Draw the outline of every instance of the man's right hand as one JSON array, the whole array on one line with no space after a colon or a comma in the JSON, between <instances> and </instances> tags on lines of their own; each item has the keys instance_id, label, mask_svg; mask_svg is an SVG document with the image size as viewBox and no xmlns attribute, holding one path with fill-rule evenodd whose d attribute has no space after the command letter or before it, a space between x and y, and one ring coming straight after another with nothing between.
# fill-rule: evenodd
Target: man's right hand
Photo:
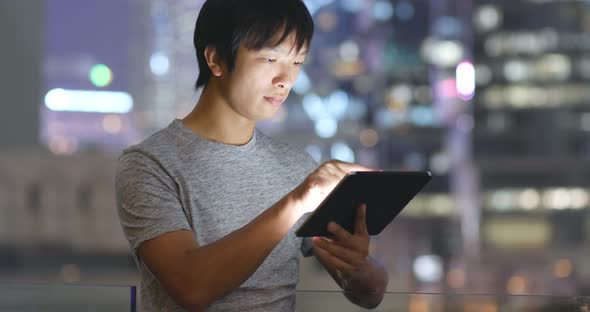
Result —
<instances>
[{"instance_id":1,"label":"man's right hand","mask_svg":"<svg viewBox=\"0 0 590 312\"><path fill-rule=\"evenodd\" d=\"M378 169L371 168L356 164L344 162L336 160L332 160L323 164L313 172L294 190L294 194L299 204L298 217L308 212L314 211L328 195L349 172L356 171L381 171Z\"/></svg>"}]
</instances>

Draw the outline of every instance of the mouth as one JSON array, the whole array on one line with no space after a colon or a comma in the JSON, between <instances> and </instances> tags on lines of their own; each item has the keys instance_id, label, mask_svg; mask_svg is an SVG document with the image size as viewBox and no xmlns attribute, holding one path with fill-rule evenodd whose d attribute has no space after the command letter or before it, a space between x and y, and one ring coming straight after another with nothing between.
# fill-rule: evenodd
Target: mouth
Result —
<instances>
[{"instance_id":1,"label":"mouth","mask_svg":"<svg viewBox=\"0 0 590 312\"><path fill-rule=\"evenodd\" d=\"M265 100L273 105L278 106L279 106L283 103L286 98L287 97L264 97Z\"/></svg>"}]
</instances>

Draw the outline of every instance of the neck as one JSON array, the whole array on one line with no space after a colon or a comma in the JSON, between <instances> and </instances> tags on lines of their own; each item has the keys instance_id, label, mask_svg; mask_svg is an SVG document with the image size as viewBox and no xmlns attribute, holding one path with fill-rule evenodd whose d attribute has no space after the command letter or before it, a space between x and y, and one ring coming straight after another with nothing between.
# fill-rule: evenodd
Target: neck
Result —
<instances>
[{"instance_id":1,"label":"neck","mask_svg":"<svg viewBox=\"0 0 590 312\"><path fill-rule=\"evenodd\" d=\"M195 107L192 112L182 119L182 123L187 127L200 136L208 140L238 146L247 144L252 138L255 127L255 122L244 117L237 113L229 104L227 100L222 94L215 84L211 81L204 89Z\"/></svg>"}]
</instances>

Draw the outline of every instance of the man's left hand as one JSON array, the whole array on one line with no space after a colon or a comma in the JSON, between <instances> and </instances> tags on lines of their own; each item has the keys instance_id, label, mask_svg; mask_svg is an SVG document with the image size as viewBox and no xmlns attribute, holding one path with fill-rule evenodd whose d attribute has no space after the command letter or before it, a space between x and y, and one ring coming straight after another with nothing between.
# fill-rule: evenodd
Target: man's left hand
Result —
<instances>
[{"instance_id":1,"label":"man's left hand","mask_svg":"<svg viewBox=\"0 0 590 312\"><path fill-rule=\"evenodd\" d=\"M316 255L320 257L323 262L332 268L336 269L342 279L350 279L358 275L369 263L368 259L370 238L366 225L366 205L362 204L358 209L355 225L354 234L349 232L334 222L330 222L328 226L328 231L333 234L333 238L314 237L313 240Z\"/></svg>"}]
</instances>

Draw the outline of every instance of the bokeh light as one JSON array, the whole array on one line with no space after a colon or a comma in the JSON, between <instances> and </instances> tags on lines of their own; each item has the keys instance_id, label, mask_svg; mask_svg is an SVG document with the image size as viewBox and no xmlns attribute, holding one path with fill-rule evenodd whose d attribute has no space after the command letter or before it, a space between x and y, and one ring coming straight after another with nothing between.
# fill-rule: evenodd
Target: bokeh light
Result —
<instances>
[{"instance_id":1,"label":"bokeh light","mask_svg":"<svg viewBox=\"0 0 590 312\"><path fill-rule=\"evenodd\" d=\"M108 86L113 80L113 73L111 69L107 66L103 64L97 64L92 67L89 73L90 80L94 86L102 88Z\"/></svg>"}]
</instances>

